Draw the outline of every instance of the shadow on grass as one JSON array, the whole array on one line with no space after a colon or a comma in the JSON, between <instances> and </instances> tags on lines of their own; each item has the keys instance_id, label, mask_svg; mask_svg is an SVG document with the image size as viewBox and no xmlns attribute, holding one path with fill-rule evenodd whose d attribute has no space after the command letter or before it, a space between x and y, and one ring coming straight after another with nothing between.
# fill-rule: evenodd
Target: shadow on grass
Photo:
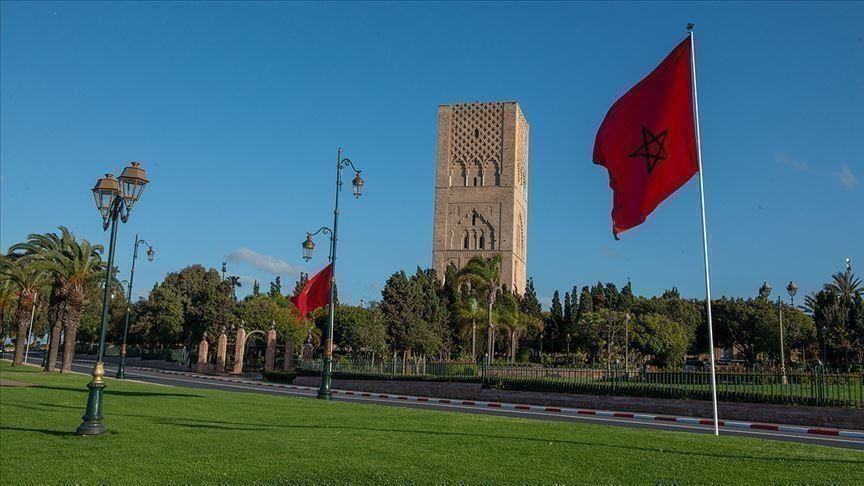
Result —
<instances>
[{"instance_id":1,"label":"shadow on grass","mask_svg":"<svg viewBox=\"0 0 864 486\"><path fill-rule=\"evenodd\" d=\"M157 418L156 422L162 424L182 427L208 429L227 431L258 431L278 429L302 429L319 430L323 429L391 433L417 435L435 435L439 436L483 438L519 442L555 443L584 446L602 447L632 451L658 452L659 448L642 447L627 445L605 443L600 441L593 442L589 441L564 440L556 438L547 438L446 431L384 428L334 425L291 425L257 424L208 420L184 419L167 419ZM692 451L679 451L663 448L662 453L684 456L733 459L738 460L777 461L811 463L856 464L864 464L864 460L830 459L814 459L767 456L763 457L746 454L732 454L715 452L707 453Z\"/></svg>"},{"instance_id":2,"label":"shadow on grass","mask_svg":"<svg viewBox=\"0 0 864 486\"><path fill-rule=\"evenodd\" d=\"M12 427L3 425L5 426L0 426L0 430L18 431L29 432L37 432L43 434L60 437L65 437L72 436L76 435L75 432L69 431L65 431L45 429L41 429L17 427Z\"/></svg>"},{"instance_id":3,"label":"shadow on grass","mask_svg":"<svg viewBox=\"0 0 864 486\"><path fill-rule=\"evenodd\" d=\"M196 398L202 398L201 395L182 393L169 393L147 392L140 392L113 390L109 387L104 390L104 395L111 396L142 397L173 397ZM80 393L87 393L90 391L86 388L74 387L64 387L40 385L37 384L34 388L43 389L75 392Z\"/></svg>"}]
</instances>

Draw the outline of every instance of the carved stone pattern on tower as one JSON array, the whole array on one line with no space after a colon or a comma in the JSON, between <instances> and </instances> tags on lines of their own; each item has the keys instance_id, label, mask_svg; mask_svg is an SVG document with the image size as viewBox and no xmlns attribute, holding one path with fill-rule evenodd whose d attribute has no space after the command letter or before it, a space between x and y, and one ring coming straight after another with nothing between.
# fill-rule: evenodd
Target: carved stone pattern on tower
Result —
<instances>
[{"instance_id":1,"label":"carved stone pattern on tower","mask_svg":"<svg viewBox=\"0 0 864 486\"><path fill-rule=\"evenodd\" d=\"M516 141L516 171L515 175L516 181L515 185L522 190L524 196L527 200L527 167L529 152L528 154L529 127L524 117L521 112L517 114L516 122L517 124L517 134L521 134Z\"/></svg>"},{"instance_id":2,"label":"carved stone pattern on tower","mask_svg":"<svg viewBox=\"0 0 864 486\"><path fill-rule=\"evenodd\" d=\"M459 171L466 171L471 178L475 175L478 168L474 165L479 162L480 168L487 177L485 185L498 185L498 181L492 179L496 171L500 173L503 169L501 165L501 154L503 143L503 103L469 103L454 105L450 139L451 145L451 185L462 185L458 178L463 176ZM473 185L467 182L463 185Z\"/></svg>"}]
</instances>

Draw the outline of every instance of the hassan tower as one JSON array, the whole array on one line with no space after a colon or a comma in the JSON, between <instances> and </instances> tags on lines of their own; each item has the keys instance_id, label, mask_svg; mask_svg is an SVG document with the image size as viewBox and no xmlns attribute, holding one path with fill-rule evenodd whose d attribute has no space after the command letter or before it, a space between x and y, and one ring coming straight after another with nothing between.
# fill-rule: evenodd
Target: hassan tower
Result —
<instances>
[{"instance_id":1,"label":"hassan tower","mask_svg":"<svg viewBox=\"0 0 864 486\"><path fill-rule=\"evenodd\" d=\"M444 278L446 266L453 264L459 269L473 256L491 257L496 254L501 256L501 283L521 294L525 290L526 272L528 181L529 126L516 101L443 105L439 107L437 159L435 190L433 265L440 277Z\"/></svg>"}]
</instances>

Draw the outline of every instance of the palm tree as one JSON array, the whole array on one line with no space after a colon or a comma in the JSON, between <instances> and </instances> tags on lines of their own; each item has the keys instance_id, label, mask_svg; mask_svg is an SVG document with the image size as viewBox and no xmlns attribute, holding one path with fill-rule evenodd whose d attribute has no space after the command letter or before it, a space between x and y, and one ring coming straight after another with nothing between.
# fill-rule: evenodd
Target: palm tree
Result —
<instances>
[{"instance_id":1,"label":"palm tree","mask_svg":"<svg viewBox=\"0 0 864 486\"><path fill-rule=\"evenodd\" d=\"M850 356L856 349L860 349L862 337L856 332L853 316L853 308L864 291L861 279L852 274L851 267L844 272L838 272L832 276L832 281L824 285L822 290L811 295L805 297L805 309L812 316L823 345L823 355L829 346L840 353L833 353L834 362L838 361L841 357L848 366ZM823 361L827 361L827 356L822 356Z\"/></svg>"},{"instance_id":2,"label":"palm tree","mask_svg":"<svg viewBox=\"0 0 864 486\"><path fill-rule=\"evenodd\" d=\"M24 349L28 327L31 321L39 289L43 282L45 274L38 266L28 262L26 258L11 258L7 256L0 259L0 273L4 282L16 290L18 301L14 315L14 321L17 326L17 334L12 366L23 365Z\"/></svg>"},{"instance_id":3,"label":"palm tree","mask_svg":"<svg viewBox=\"0 0 864 486\"><path fill-rule=\"evenodd\" d=\"M61 368L61 372L70 372L75 350L75 341L80 320L85 304L86 288L104 269L105 265L102 260L101 253L104 248L100 245L93 245L87 240L76 241L72 240L52 259L47 261L49 271L55 275L59 275L68 287L62 319L64 335L64 350Z\"/></svg>"},{"instance_id":4,"label":"palm tree","mask_svg":"<svg viewBox=\"0 0 864 486\"><path fill-rule=\"evenodd\" d=\"M8 330L6 326L7 318L16 306L16 296L11 282L0 274L0 356L5 355L5 340Z\"/></svg>"},{"instance_id":5,"label":"palm tree","mask_svg":"<svg viewBox=\"0 0 864 486\"><path fill-rule=\"evenodd\" d=\"M476 324L477 320L482 319L485 315L485 311L479 304L475 296L469 294L464 298L460 300L458 310L458 320L462 328L461 337L464 338L470 331L471 349L472 359L476 359Z\"/></svg>"},{"instance_id":6,"label":"palm tree","mask_svg":"<svg viewBox=\"0 0 864 486\"><path fill-rule=\"evenodd\" d=\"M485 297L487 301L487 306L488 328L487 332L488 342L488 351L490 360L494 358L493 338L494 328L492 320L492 307L494 302L495 294L500 284L500 272L501 258L498 254L488 259L480 256L472 257L459 273L459 280L470 284L473 292L477 295Z\"/></svg>"},{"instance_id":7,"label":"palm tree","mask_svg":"<svg viewBox=\"0 0 864 486\"><path fill-rule=\"evenodd\" d=\"M52 373L55 369L60 341L63 315L67 307L66 300L68 293L68 283L57 273L51 275L52 280L47 312L50 334L48 349L48 355L45 366L45 371ZM65 227L60 225L61 234L52 233L40 234L29 234L26 242L13 245L9 251L19 255L25 255L30 259L40 264L44 269L46 260L53 258L62 253L64 247L74 242L75 236Z\"/></svg>"},{"instance_id":8,"label":"palm tree","mask_svg":"<svg viewBox=\"0 0 864 486\"><path fill-rule=\"evenodd\" d=\"M861 279L856 277L850 269L842 273L838 272L832 276L832 281L824 286L825 289L834 293L839 297L841 304L848 308L855 297L862 295L862 283Z\"/></svg>"}]
</instances>

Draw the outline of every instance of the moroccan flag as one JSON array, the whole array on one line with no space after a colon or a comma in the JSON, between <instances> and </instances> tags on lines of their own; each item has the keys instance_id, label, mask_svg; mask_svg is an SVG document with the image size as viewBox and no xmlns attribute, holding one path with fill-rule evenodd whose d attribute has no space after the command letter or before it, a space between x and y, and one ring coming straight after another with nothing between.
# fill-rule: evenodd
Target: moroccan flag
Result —
<instances>
[{"instance_id":1,"label":"moroccan flag","mask_svg":"<svg viewBox=\"0 0 864 486\"><path fill-rule=\"evenodd\" d=\"M613 233L618 240L618 234L644 222L649 214L663 201L688 181L698 170L697 147L692 96L691 63L691 42L689 38L682 42L648 75L621 97L609 110L596 135L593 157L594 163L607 168L613 194Z\"/></svg>"},{"instance_id":2,"label":"moroccan flag","mask_svg":"<svg viewBox=\"0 0 864 486\"><path fill-rule=\"evenodd\" d=\"M301 317L305 317L310 312L329 304L332 270L332 262L311 278L307 280L306 284L298 295L290 298L290 299L300 311Z\"/></svg>"}]
</instances>

